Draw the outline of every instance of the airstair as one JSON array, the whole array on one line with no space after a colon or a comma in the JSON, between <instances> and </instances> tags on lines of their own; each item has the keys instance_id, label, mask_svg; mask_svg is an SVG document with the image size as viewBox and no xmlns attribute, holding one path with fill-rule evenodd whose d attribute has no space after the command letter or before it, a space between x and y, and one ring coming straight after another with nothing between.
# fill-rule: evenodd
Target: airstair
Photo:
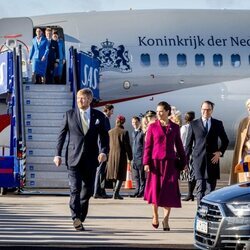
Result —
<instances>
[{"instance_id":1,"label":"airstair","mask_svg":"<svg viewBox=\"0 0 250 250\"><path fill-rule=\"evenodd\" d=\"M0 63L6 65L4 74L3 85L0 89L0 93L9 93L10 97L9 104L11 124L10 143L10 153L0 158L0 189L6 189L12 187L43 188L61 188L68 187L68 180L66 167L64 163L64 156L65 150L63 150L63 163L61 167L56 167L53 161L59 131L65 112L75 106L75 97L78 89L84 87L88 87L92 89L95 100L99 100L99 62L95 59L82 52L77 53L73 48L70 49L68 65L68 79L66 85L56 84L33 84L23 79L22 68L21 45L17 55L15 47L13 52L8 51L0 57ZM92 74L96 71L96 75Z\"/></svg>"},{"instance_id":2,"label":"airstair","mask_svg":"<svg viewBox=\"0 0 250 250\"><path fill-rule=\"evenodd\" d=\"M55 155L55 147L60 126L64 115L66 111L72 108L73 96L69 85L41 84L23 84L24 100L25 127L26 137L26 143L27 147L26 154L26 180L25 187L54 188L59 188L68 187L68 181L66 169L64 163L61 167L57 168L53 162L53 159Z\"/></svg>"}]
</instances>

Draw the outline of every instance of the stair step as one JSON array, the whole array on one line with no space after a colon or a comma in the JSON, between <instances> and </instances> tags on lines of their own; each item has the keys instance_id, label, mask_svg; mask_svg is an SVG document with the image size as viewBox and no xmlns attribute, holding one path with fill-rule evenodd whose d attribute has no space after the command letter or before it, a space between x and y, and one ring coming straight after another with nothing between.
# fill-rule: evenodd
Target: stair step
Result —
<instances>
[{"instance_id":1,"label":"stair step","mask_svg":"<svg viewBox=\"0 0 250 250\"><path fill-rule=\"evenodd\" d=\"M48 85L44 84L24 84L24 93L26 93L31 91L40 92L66 92L71 93L70 90L70 86L68 85L62 85L52 84Z\"/></svg>"},{"instance_id":2,"label":"stair step","mask_svg":"<svg viewBox=\"0 0 250 250\"><path fill-rule=\"evenodd\" d=\"M26 155L27 154L29 156L35 156L39 157L41 156L54 157L55 155L55 149L29 149L28 147ZM65 149L62 153L63 156L65 153Z\"/></svg>"},{"instance_id":3,"label":"stair step","mask_svg":"<svg viewBox=\"0 0 250 250\"><path fill-rule=\"evenodd\" d=\"M50 172L49 176L46 171L42 172L30 173L32 174L26 177L28 178L32 178L36 177L38 179L52 179L52 180L56 178L63 179L67 180L68 177L66 172L59 172L55 171L54 173Z\"/></svg>"},{"instance_id":4,"label":"stair step","mask_svg":"<svg viewBox=\"0 0 250 250\"><path fill-rule=\"evenodd\" d=\"M35 164L31 163L29 163L25 166L27 166L27 170L31 173L36 172L34 173L39 172L65 172L67 171L67 167L63 164L59 167L56 167L55 164L51 163L51 164L33 163Z\"/></svg>"},{"instance_id":5,"label":"stair step","mask_svg":"<svg viewBox=\"0 0 250 250\"><path fill-rule=\"evenodd\" d=\"M24 84L24 102L25 120L26 142L27 147L26 154L26 187L63 188L68 187L68 178L67 169L64 163L64 159L65 149L63 149L62 156L63 163L60 168L56 167L53 161L56 147L58 134L62 123L63 117L66 111L72 109L73 100L73 96L69 85L43 84ZM66 146L67 141L65 143Z\"/></svg>"},{"instance_id":6,"label":"stair step","mask_svg":"<svg viewBox=\"0 0 250 250\"><path fill-rule=\"evenodd\" d=\"M58 135L56 134L29 134L26 136L26 140L28 141L32 140L33 142L33 140L39 142L44 141L49 142L53 142L57 141Z\"/></svg>"},{"instance_id":7,"label":"stair step","mask_svg":"<svg viewBox=\"0 0 250 250\"><path fill-rule=\"evenodd\" d=\"M36 98L38 99L30 98L25 98L24 101L25 105L30 106L28 105L35 106L43 105L48 107L49 106L67 106L72 105L72 98L63 99L45 98Z\"/></svg>"},{"instance_id":8,"label":"stair step","mask_svg":"<svg viewBox=\"0 0 250 250\"><path fill-rule=\"evenodd\" d=\"M25 105L24 109L25 113L32 112L42 113L49 112L47 113L62 112L66 112L68 110L72 109L72 104L68 105L61 106L63 105L57 106L40 105Z\"/></svg>"},{"instance_id":9,"label":"stair step","mask_svg":"<svg viewBox=\"0 0 250 250\"><path fill-rule=\"evenodd\" d=\"M68 99L72 100L72 93L66 92L43 92L43 93L36 91L29 91L24 93L24 99L37 99L41 98L48 99Z\"/></svg>"},{"instance_id":10,"label":"stair step","mask_svg":"<svg viewBox=\"0 0 250 250\"><path fill-rule=\"evenodd\" d=\"M27 143L27 148L30 149L38 149L36 148L43 149L50 149L50 148L55 150L56 146L57 141L56 143L56 141L51 142L39 141L31 140L27 140L26 145Z\"/></svg>"},{"instance_id":11,"label":"stair step","mask_svg":"<svg viewBox=\"0 0 250 250\"><path fill-rule=\"evenodd\" d=\"M28 118L25 122L26 127L58 127L58 128L60 127L62 123L62 119L46 120L28 120Z\"/></svg>"},{"instance_id":12,"label":"stair step","mask_svg":"<svg viewBox=\"0 0 250 250\"><path fill-rule=\"evenodd\" d=\"M49 164L53 164L53 162L54 156L38 156L40 157L32 156L28 156L26 162L27 160L27 164L32 164L30 163L34 164L36 163Z\"/></svg>"},{"instance_id":13,"label":"stair step","mask_svg":"<svg viewBox=\"0 0 250 250\"><path fill-rule=\"evenodd\" d=\"M26 112L25 117L26 120L37 120L41 119L52 120L62 120L64 116L65 112L55 112L47 113L49 112L42 113L30 112Z\"/></svg>"},{"instance_id":14,"label":"stair step","mask_svg":"<svg viewBox=\"0 0 250 250\"><path fill-rule=\"evenodd\" d=\"M26 127L26 136L30 134L54 134L58 135L59 129L59 127Z\"/></svg>"},{"instance_id":15,"label":"stair step","mask_svg":"<svg viewBox=\"0 0 250 250\"><path fill-rule=\"evenodd\" d=\"M39 173L32 173L26 176L26 185L30 187L44 187L48 188L53 187L67 187L69 186L68 181L68 176L67 172L50 172L49 174L46 172L45 172L41 174Z\"/></svg>"}]
</instances>

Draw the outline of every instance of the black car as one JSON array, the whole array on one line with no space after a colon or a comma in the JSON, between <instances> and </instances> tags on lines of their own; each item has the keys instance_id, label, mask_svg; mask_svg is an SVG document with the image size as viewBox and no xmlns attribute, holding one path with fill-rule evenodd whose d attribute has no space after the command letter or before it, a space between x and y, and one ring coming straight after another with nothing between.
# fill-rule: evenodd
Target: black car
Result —
<instances>
[{"instance_id":1,"label":"black car","mask_svg":"<svg viewBox=\"0 0 250 250\"><path fill-rule=\"evenodd\" d=\"M250 250L250 182L245 182L219 189L203 197L197 211L194 227L195 246L200 249L242 249Z\"/></svg>"}]
</instances>

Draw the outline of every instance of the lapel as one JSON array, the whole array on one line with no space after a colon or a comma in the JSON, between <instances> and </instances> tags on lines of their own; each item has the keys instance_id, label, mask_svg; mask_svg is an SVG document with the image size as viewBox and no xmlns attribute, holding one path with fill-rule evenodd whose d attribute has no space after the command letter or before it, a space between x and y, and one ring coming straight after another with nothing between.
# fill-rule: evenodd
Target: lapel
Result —
<instances>
[{"instance_id":1,"label":"lapel","mask_svg":"<svg viewBox=\"0 0 250 250\"><path fill-rule=\"evenodd\" d=\"M96 115L93 109L91 107L90 112L90 119L89 130L95 126L95 123L97 119L96 120Z\"/></svg>"},{"instance_id":2,"label":"lapel","mask_svg":"<svg viewBox=\"0 0 250 250\"><path fill-rule=\"evenodd\" d=\"M241 131L242 131L240 135L241 139L241 148L243 148L243 145L245 142L247 135L250 124L250 119L246 119L248 120L245 120L241 127Z\"/></svg>"},{"instance_id":3,"label":"lapel","mask_svg":"<svg viewBox=\"0 0 250 250\"><path fill-rule=\"evenodd\" d=\"M37 36L33 38L33 43L35 47L35 48L39 48L40 46L37 41ZM42 37L40 43L40 45L42 41Z\"/></svg>"},{"instance_id":4,"label":"lapel","mask_svg":"<svg viewBox=\"0 0 250 250\"><path fill-rule=\"evenodd\" d=\"M84 134L83 127L82 129L82 124L80 114L80 112L78 108L76 108L75 111L76 118L76 122L82 133Z\"/></svg>"},{"instance_id":5,"label":"lapel","mask_svg":"<svg viewBox=\"0 0 250 250\"><path fill-rule=\"evenodd\" d=\"M208 135L214 128L214 120L211 116L211 126L209 130Z\"/></svg>"},{"instance_id":6,"label":"lapel","mask_svg":"<svg viewBox=\"0 0 250 250\"><path fill-rule=\"evenodd\" d=\"M164 129L159 120L156 121L158 129L157 130L160 134L166 136L165 130ZM169 126L171 127L171 122L169 119L169 124L170 122ZM167 130L166 131L167 133Z\"/></svg>"},{"instance_id":7,"label":"lapel","mask_svg":"<svg viewBox=\"0 0 250 250\"><path fill-rule=\"evenodd\" d=\"M139 133L139 130L135 131L134 129L133 134L134 132L134 138L136 138Z\"/></svg>"},{"instance_id":8,"label":"lapel","mask_svg":"<svg viewBox=\"0 0 250 250\"><path fill-rule=\"evenodd\" d=\"M95 115L92 109L90 109L90 118L89 129L91 129L92 128L94 124L93 124L95 119Z\"/></svg>"},{"instance_id":9,"label":"lapel","mask_svg":"<svg viewBox=\"0 0 250 250\"><path fill-rule=\"evenodd\" d=\"M206 129L203 122L202 118L199 119L199 125L198 123L199 126L202 130L205 135L206 135L210 132L208 132L207 134ZM210 130L209 131L212 129L210 127Z\"/></svg>"},{"instance_id":10,"label":"lapel","mask_svg":"<svg viewBox=\"0 0 250 250\"><path fill-rule=\"evenodd\" d=\"M40 42L40 43L39 45L36 41L37 45L38 48L42 47L45 42L44 37L42 35Z\"/></svg>"},{"instance_id":11,"label":"lapel","mask_svg":"<svg viewBox=\"0 0 250 250\"><path fill-rule=\"evenodd\" d=\"M90 119L89 128L87 132L87 133L95 126L95 122L97 121L96 115L93 109L91 107L90 112ZM79 127L82 133L84 134L83 128L82 125L81 117L80 112L78 108L76 108L77 124Z\"/></svg>"}]
</instances>

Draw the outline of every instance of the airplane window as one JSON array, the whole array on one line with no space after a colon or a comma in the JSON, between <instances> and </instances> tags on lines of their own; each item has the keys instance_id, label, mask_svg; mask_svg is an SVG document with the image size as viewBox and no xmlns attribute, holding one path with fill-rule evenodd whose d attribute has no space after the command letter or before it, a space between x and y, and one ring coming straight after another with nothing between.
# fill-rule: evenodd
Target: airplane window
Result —
<instances>
[{"instance_id":1,"label":"airplane window","mask_svg":"<svg viewBox=\"0 0 250 250\"><path fill-rule=\"evenodd\" d=\"M180 66L186 66L187 64L187 59L185 54L178 54L177 57L177 65Z\"/></svg>"},{"instance_id":2,"label":"airplane window","mask_svg":"<svg viewBox=\"0 0 250 250\"><path fill-rule=\"evenodd\" d=\"M240 67L241 63L240 55L238 54L232 54L231 57L231 63L233 67Z\"/></svg>"},{"instance_id":3,"label":"airplane window","mask_svg":"<svg viewBox=\"0 0 250 250\"><path fill-rule=\"evenodd\" d=\"M203 67L205 64L205 59L203 54L196 54L195 57L195 65L198 66Z\"/></svg>"},{"instance_id":4,"label":"airplane window","mask_svg":"<svg viewBox=\"0 0 250 250\"><path fill-rule=\"evenodd\" d=\"M159 62L161 66L168 66L169 64L169 59L167 54L159 54Z\"/></svg>"},{"instance_id":5,"label":"airplane window","mask_svg":"<svg viewBox=\"0 0 250 250\"><path fill-rule=\"evenodd\" d=\"M213 57L213 62L214 66L219 67L221 67L223 64L223 59L221 54L214 54Z\"/></svg>"},{"instance_id":6,"label":"airplane window","mask_svg":"<svg viewBox=\"0 0 250 250\"><path fill-rule=\"evenodd\" d=\"M145 66L150 66L150 55L146 53L147 54L141 54L141 63Z\"/></svg>"}]
</instances>

